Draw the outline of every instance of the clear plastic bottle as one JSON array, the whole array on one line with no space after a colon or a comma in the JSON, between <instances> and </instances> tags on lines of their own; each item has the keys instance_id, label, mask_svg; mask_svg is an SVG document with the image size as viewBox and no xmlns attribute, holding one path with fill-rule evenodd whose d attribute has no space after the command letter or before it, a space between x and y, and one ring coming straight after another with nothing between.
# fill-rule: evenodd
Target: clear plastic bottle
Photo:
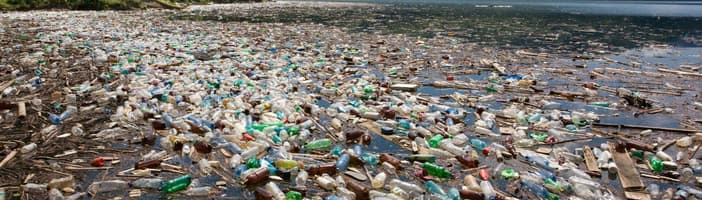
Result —
<instances>
[{"instance_id":1,"label":"clear plastic bottle","mask_svg":"<svg viewBox=\"0 0 702 200\"><path fill-rule=\"evenodd\" d=\"M356 194L353 192L343 187L337 187L336 190L336 194L340 197L344 199L350 200L355 199L356 199Z\"/></svg>"},{"instance_id":2,"label":"clear plastic bottle","mask_svg":"<svg viewBox=\"0 0 702 200\"><path fill-rule=\"evenodd\" d=\"M480 184L481 192L482 190L485 200L490 200L494 198L495 198L496 194L490 182L488 181L481 181Z\"/></svg>"},{"instance_id":3,"label":"clear plastic bottle","mask_svg":"<svg viewBox=\"0 0 702 200\"><path fill-rule=\"evenodd\" d=\"M285 195L275 182L270 182L265 185L266 190L272 194L273 194L276 200L281 200L285 199Z\"/></svg>"},{"instance_id":4,"label":"clear plastic bottle","mask_svg":"<svg viewBox=\"0 0 702 200\"><path fill-rule=\"evenodd\" d=\"M163 180L158 178L143 178L133 181L131 184L131 186L135 188L150 189L156 189L160 188L160 187L163 182Z\"/></svg>"},{"instance_id":5,"label":"clear plastic bottle","mask_svg":"<svg viewBox=\"0 0 702 200\"><path fill-rule=\"evenodd\" d=\"M457 156L461 156L466 155L466 152L461 148L454 145L451 140L445 139L447 140L443 140L439 143L439 147Z\"/></svg>"},{"instance_id":6,"label":"clear plastic bottle","mask_svg":"<svg viewBox=\"0 0 702 200\"><path fill-rule=\"evenodd\" d=\"M52 188L49 192L49 200L64 200L64 197L61 191L60 191L56 188Z\"/></svg>"},{"instance_id":7,"label":"clear plastic bottle","mask_svg":"<svg viewBox=\"0 0 702 200\"><path fill-rule=\"evenodd\" d=\"M202 187L193 187L184 192L186 193L185 194L189 196L201 197L204 196L209 196L212 189L212 188L208 186L204 186Z\"/></svg>"},{"instance_id":8,"label":"clear plastic bottle","mask_svg":"<svg viewBox=\"0 0 702 200\"><path fill-rule=\"evenodd\" d=\"M374 177L373 178L371 182L372 188L377 189L379 189L383 187L387 178L387 175L383 172L381 172Z\"/></svg>"},{"instance_id":9,"label":"clear plastic bottle","mask_svg":"<svg viewBox=\"0 0 702 200\"><path fill-rule=\"evenodd\" d=\"M122 180L111 180L107 181L93 182L88 188L89 193L94 194L117 191L125 191L129 188L129 184L126 182Z\"/></svg>"},{"instance_id":10,"label":"clear plastic bottle","mask_svg":"<svg viewBox=\"0 0 702 200\"><path fill-rule=\"evenodd\" d=\"M320 187L325 189L328 190L334 190L332 189L336 188L336 181L327 174L323 174L322 176L317 177L316 182Z\"/></svg>"},{"instance_id":11,"label":"clear plastic bottle","mask_svg":"<svg viewBox=\"0 0 702 200\"><path fill-rule=\"evenodd\" d=\"M408 192L416 194L423 194L425 191L425 189L417 185L399 180L397 179L393 179L387 184L392 187L397 187L402 189Z\"/></svg>"},{"instance_id":12,"label":"clear plastic bottle","mask_svg":"<svg viewBox=\"0 0 702 200\"><path fill-rule=\"evenodd\" d=\"M203 158L198 162L198 166L201 174L206 174L204 175L210 174L213 170L212 166L211 165L208 160Z\"/></svg>"}]
</instances>

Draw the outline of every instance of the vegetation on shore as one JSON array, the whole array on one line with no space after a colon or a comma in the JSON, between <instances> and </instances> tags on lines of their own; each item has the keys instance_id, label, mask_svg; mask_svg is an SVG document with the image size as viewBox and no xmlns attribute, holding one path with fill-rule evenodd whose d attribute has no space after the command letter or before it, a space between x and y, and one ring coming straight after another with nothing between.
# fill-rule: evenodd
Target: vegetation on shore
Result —
<instances>
[{"instance_id":1,"label":"vegetation on shore","mask_svg":"<svg viewBox=\"0 0 702 200\"><path fill-rule=\"evenodd\" d=\"M249 2L264 1L262 0L0 0L0 10L22 10L45 9L61 9L84 10L119 10L140 9L150 7L160 7L173 9L177 9L181 8L185 5L192 4L217 3L232 3Z\"/></svg>"}]
</instances>

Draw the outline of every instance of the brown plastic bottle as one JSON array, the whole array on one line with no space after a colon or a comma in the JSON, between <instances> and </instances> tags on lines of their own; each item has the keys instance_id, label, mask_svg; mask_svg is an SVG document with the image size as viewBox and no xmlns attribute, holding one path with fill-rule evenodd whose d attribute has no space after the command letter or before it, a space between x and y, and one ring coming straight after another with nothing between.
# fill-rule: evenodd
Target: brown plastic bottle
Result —
<instances>
[{"instance_id":1,"label":"brown plastic bottle","mask_svg":"<svg viewBox=\"0 0 702 200\"><path fill-rule=\"evenodd\" d=\"M360 130L353 130L345 133L346 140L347 142L355 140L362 136L365 132Z\"/></svg>"},{"instance_id":2,"label":"brown plastic bottle","mask_svg":"<svg viewBox=\"0 0 702 200\"><path fill-rule=\"evenodd\" d=\"M459 192L461 199L477 200L481 200L484 199L484 195L482 193L473 191L471 190L463 189L465 190L460 190Z\"/></svg>"},{"instance_id":3,"label":"brown plastic bottle","mask_svg":"<svg viewBox=\"0 0 702 200\"><path fill-rule=\"evenodd\" d=\"M479 160L471 158L469 155L465 155L463 156L456 156L455 158L464 166L468 168L474 168L478 167L479 163Z\"/></svg>"},{"instance_id":4,"label":"brown plastic bottle","mask_svg":"<svg viewBox=\"0 0 702 200\"><path fill-rule=\"evenodd\" d=\"M137 169L145 169L149 168L153 169L156 168L160 168L160 163L161 165L162 160L151 160L149 161L145 161L136 163L134 168Z\"/></svg>"},{"instance_id":5,"label":"brown plastic bottle","mask_svg":"<svg viewBox=\"0 0 702 200\"><path fill-rule=\"evenodd\" d=\"M356 199L361 200L366 200L370 199L369 194L370 188L365 184L360 183L347 177L343 177L346 183L346 188L355 193L356 195Z\"/></svg>"},{"instance_id":6,"label":"brown plastic bottle","mask_svg":"<svg viewBox=\"0 0 702 200\"><path fill-rule=\"evenodd\" d=\"M379 157L380 162L387 162L392 165L397 169L402 169L401 162L400 160L389 154L385 153L381 153Z\"/></svg>"},{"instance_id":7,"label":"brown plastic bottle","mask_svg":"<svg viewBox=\"0 0 702 200\"><path fill-rule=\"evenodd\" d=\"M265 167L263 167L256 170L256 171L246 176L245 179L244 184L247 185L256 185L263 182L267 181L270 175L270 174L269 170Z\"/></svg>"},{"instance_id":8,"label":"brown plastic bottle","mask_svg":"<svg viewBox=\"0 0 702 200\"><path fill-rule=\"evenodd\" d=\"M326 173L327 174L332 175L337 173L337 169L335 163L325 163L327 164L322 164L310 166L311 167L307 170L309 174L309 176L321 175Z\"/></svg>"}]
</instances>

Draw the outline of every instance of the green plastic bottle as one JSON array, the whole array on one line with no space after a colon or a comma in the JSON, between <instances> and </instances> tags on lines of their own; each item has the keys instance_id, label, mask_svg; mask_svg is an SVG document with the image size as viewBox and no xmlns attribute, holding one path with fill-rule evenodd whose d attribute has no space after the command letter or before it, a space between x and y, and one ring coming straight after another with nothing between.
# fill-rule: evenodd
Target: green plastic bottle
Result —
<instances>
[{"instance_id":1,"label":"green plastic bottle","mask_svg":"<svg viewBox=\"0 0 702 200\"><path fill-rule=\"evenodd\" d=\"M440 134L438 134L430 138L428 142L430 147L434 148L438 148L439 147L439 143L444 139L442 135Z\"/></svg>"},{"instance_id":2,"label":"green plastic bottle","mask_svg":"<svg viewBox=\"0 0 702 200\"><path fill-rule=\"evenodd\" d=\"M511 179L516 177L517 175L513 169L506 169L501 172L501 176L506 179Z\"/></svg>"},{"instance_id":3,"label":"green plastic bottle","mask_svg":"<svg viewBox=\"0 0 702 200\"><path fill-rule=\"evenodd\" d=\"M364 88L364 93L369 94L374 92L372 87L368 86L367 86L365 87Z\"/></svg>"},{"instance_id":4,"label":"green plastic bottle","mask_svg":"<svg viewBox=\"0 0 702 200\"><path fill-rule=\"evenodd\" d=\"M531 137L539 141L543 141L547 139L548 137L549 136L545 134L533 133L532 132Z\"/></svg>"},{"instance_id":5,"label":"green plastic bottle","mask_svg":"<svg viewBox=\"0 0 702 200\"><path fill-rule=\"evenodd\" d=\"M329 139L324 138L326 139L321 139L312 141L306 144L305 147L308 150L323 149L330 148L332 144L332 141Z\"/></svg>"},{"instance_id":6,"label":"green plastic bottle","mask_svg":"<svg viewBox=\"0 0 702 200\"><path fill-rule=\"evenodd\" d=\"M284 125L284 123L282 122L276 122L278 123L273 123L257 124L252 125L252 128L259 131L263 131L266 128L271 126L275 126L280 127Z\"/></svg>"},{"instance_id":7,"label":"green plastic bottle","mask_svg":"<svg viewBox=\"0 0 702 200\"><path fill-rule=\"evenodd\" d=\"M246 164L249 169L253 169L258 168L261 166L260 161L259 159L255 157L251 157L251 158L247 160Z\"/></svg>"},{"instance_id":8,"label":"green plastic bottle","mask_svg":"<svg viewBox=\"0 0 702 200\"><path fill-rule=\"evenodd\" d=\"M644 158L644 152L641 150L632 150L630 154L631 154L632 157L634 157L642 159Z\"/></svg>"},{"instance_id":9,"label":"green plastic bottle","mask_svg":"<svg viewBox=\"0 0 702 200\"><path fill-rule=\"evenodd\" d=\"M447 170L443 167L433 164L434 163L425 162L423 165L423 169L427 170L427 171L429 174L430 175L441 178L451 178L452 176L452 174Z\"/></svg>"},{"instance_id":10,"label":"green plastic bottle","mask_svg":"<svg viewBox=\"0 0 702 200\"><path fill-rule=\"evenodd\" d=\"M286 127L286 131L290 136L294 136L298 134L300 129L299 126L295 125L295 126Z\"/></svg>"},{"instance_id":11,"label":"green plastic bottle","mask_svg":"<svg viewBox=\"0 0 702 200\"><path fill-rule=\"evenodd\" d=\"M302 194L296 191L291 191L293 190L289 191L288 191L285 196L285 200L302 200Z\"/></svg>"},{"instance_id":12,"label":"green plastic bottle","mask_svg":"<svg viewBox=\"0 0 702 200\"><path fill-rule=\"evenodd\" d=\"M662 172L663 168L663 164L661 160L655 156L650 156L648 160L649 160L649 163L653 171L657 172L658 173Z\"/></svg>"},{"instance_id":13,"label":"green plastic bottle","mask_svg":"<svg viewBox=\"0 0 702 200\"><path fill-rule=\"evenodd\" d=\"M558 200L560 199L559 195L548 192L547 195L547 200Z\"/></svg>"},{"instance_id":14,"label":"green plastic bottle","mask_svg":"<svg viewBox=\"0 0 702 200\"><path fill-rule=\"evenodd\" d=\"M552 180L553 179L547 178L544 180L544 184L547 188L551 188L556 190L560 192L564 192L565 191L563 187L557 182Z\"/></svg>"},{"instance_id":15,"label":"green plastic bottle","mask_svg":"<svg viewBox=\"0 0 702 200\"><path fill-rule=\"evenodd\" d=\"M171 193L179 191L184 189L188 187L191 183L192 177L189 175L185 175L180 177L164 182L161 187L161 191L167 193Z\"/></svg>"}]
</instances>

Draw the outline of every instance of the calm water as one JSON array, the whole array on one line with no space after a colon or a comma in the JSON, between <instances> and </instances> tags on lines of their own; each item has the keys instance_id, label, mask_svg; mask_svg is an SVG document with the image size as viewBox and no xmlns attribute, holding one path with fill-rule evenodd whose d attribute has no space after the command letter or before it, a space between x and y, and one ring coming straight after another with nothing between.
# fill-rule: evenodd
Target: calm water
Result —
<instances>
[{"instance_id":1,"label":"calm water","mask_svg":"<svg viewBox=\"0 0 702 200\"><path fill-rule=\"evenodd\" d=\"M374 1L370 0L356 0L355 2L373 2L383 6L367 8L351 7L312 8L306 7L277 7L265 8L267 12L259 12L261 8L245 8L236 12L228 12L216 11L183 13L173 16L178 19L290 23L319 23L346 28L350 31L384 34L405 34L409 36L432 37L439 35L449 35L465 39L466 41L492 47L511 48L553 53L619 52L629 49L655 44L668 44L680 47L702 47L702 1L672 2L630 2L620 1L598 2L565 2L543 1L530 2L502 1L469 1L449 0L429 1L411 0L407 1L391 0Z\"/></svg>"}]
</instances>

